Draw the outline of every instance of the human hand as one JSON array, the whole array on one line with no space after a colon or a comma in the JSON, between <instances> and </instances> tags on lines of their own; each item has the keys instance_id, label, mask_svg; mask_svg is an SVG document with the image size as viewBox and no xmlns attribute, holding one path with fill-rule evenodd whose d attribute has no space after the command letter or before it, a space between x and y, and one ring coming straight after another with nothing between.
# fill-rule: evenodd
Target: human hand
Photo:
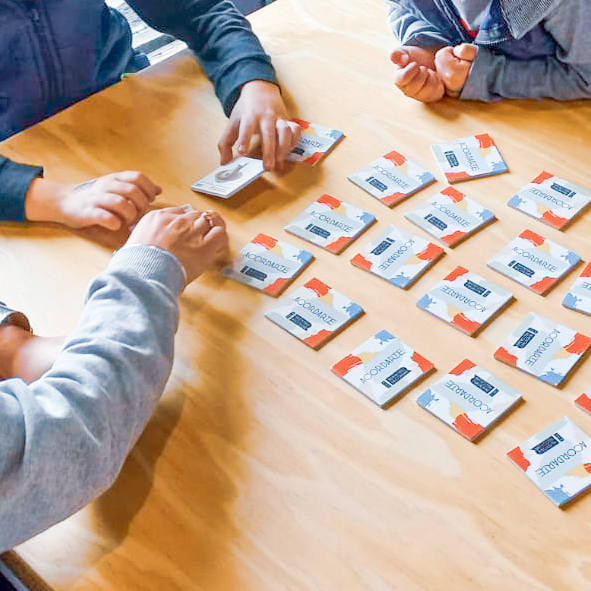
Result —
<instances>
[{"instance_id":1,"label":"human hand","mask_svg":"<svg viewBox=\"0 0 591 591\"><path fill-rule=\"evenodd\" d=\"M139 171L123 171L106 175L75 185L57 183L41 178L35 179L29 187L25 200L25 215L28 220L59 223L74 228L81 228L96 225L115 231L124 226L132 226L144 214L150 204L161 191L160 187Z\"/></svg>"},{"instance_id":2,"label":"human hand","mask_svg":"<svg viewBox=\"0 0 591 591\"><path fill-rule=\"evenodd\" d=\"M226 164L234 158L233 147L237 143L236 151L238 155L244 155L248 153L252 138L258 134L261 138L263 162L266 170L275 170L281 167L288 155L299 140L301 133L301 128L294 122L290 121L278 87L270 82L259 80L253 80L242 87L240 96L233 109L227 126L218 144L221 164Z\"/></svg>"},{"instance_id":3,"label":"human hand","mask_svg":"<svg viewBox=\"0 0 591 591\"><path fill-rule=\"evenodd\" d=\"M428 50L416 47L401 47L393 51L391 55L391 61L395 64L394 81L395 85L407 96L426 103L433 102L441 99L445 93L445 88L441 79L435 69L435 64L434 60L435 50ZM420 62L415 61L416 57Z\"/></svg>"},{"instance_id":4,"label":"human hand","mask_svg":"<svg viewBox=\"0 0 591 591\"><path fill-rule=\"evenodd\" d=\"M133 230L126 244L144 244L153 245L167 250L177 257L185 271L188 284L204 272L227 262L229 255L228 238L225 223L219 214L213 211L205 211L193 210L187 212L181 207L173 207L157 210L153 210L144 215Z\"/></svg>"},{"instance_id":5,"label":"human hand","mask_svg":"<svg viewBox=\"0 0 591 591\"><path fill-rule=\"evenodd\" d=\"M446 46L437 51L435 58L435 66L436 70L444 84L447 95L455 97L459 96L464 85L467 79L470 68L476 56L477 50L477 46L467 43L463 43L456 46Z\"/></svg>"}]
</instances>

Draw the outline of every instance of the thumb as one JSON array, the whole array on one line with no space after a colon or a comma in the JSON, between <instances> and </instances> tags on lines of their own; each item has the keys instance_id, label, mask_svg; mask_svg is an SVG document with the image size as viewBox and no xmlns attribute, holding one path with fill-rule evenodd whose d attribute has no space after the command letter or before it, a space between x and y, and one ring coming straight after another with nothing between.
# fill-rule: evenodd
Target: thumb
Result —
<instances>
[{"instance_id":1,"label":"thumb","mask_svg":"<svg viewBox=\"0 0 591 591\"><path fill-rule=\"evenodd\" d=\"M458 45L453 48L453 54L456 58L469 61L472 61L476 58L477 48L474 44L463 43Z\"/></svg>"},{"instance_id":2,"label":"thumb","mask_svg":"<svg viewBox=\"0 0 591 591\"><path fill-rule=\"evenodd\" d=\"M403 48L396 48L392 53L390 57L391 61L396 65L400 67L404 67L408 64L410 60L410 56L409 56L407 51Z\"/></svg>"}]
</instances>

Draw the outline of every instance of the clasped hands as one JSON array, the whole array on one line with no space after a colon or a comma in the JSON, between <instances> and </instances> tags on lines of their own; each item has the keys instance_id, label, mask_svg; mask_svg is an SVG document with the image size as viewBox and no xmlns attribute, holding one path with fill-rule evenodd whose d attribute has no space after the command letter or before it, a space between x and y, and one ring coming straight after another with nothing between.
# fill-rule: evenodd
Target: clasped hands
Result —
<instances>
[{"instance_id":1,"label":"clasped hands","mask_svg":"<svg viewBox=\"0 0 591 591\"><path fill-rule=\"evenodd\" d=\"M463 43L455 46L445 46L439 49L430 49L413 46L402 46L394 50L391 55L391 61L395 64L394 83L407 96L426 103L439 101L444 95L458 97L466 81L471 66L476 56L477 50L476 46L468 43Z\"/></svg>"}]
</instances>

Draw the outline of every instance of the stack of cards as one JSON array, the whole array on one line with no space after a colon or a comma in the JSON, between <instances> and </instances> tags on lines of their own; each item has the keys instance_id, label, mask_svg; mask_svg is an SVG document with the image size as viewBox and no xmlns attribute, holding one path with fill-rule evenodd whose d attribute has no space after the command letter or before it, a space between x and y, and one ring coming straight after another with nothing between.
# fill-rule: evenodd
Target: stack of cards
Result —
<instances>
[{"instance_id":1,"label":"stack of cards","mask_svg":"<svg viewBox=\"0 0 591 591\"><path fill-rule=\"evenodd\" d=\"M348 179L388 206L393 206L399 202L435 180L434 176L427 170L405 156L395 151L391 151L363 168L348 175Z\"/></svg>"},{"instance_id":2,"label":"stack of cards","mask_svg":"<svg viewBox=\"0 0 591 591\"><path fill-rule=\"evenodd\" d=\"M325 249L336 254L340 253L346 246L375 222L375 216L353 205L340 200L325 193L315 202L311 204L293 220L285 226L285 230Z\"/></svg>"},{"instance_id":3,"label":"stack of cards","mask_svg":"<svg viewBox=\"0 0 591 591\"><path fill-rule=\"evenodd\" d=\"M582 410L583 410L591 415L591 387L587 387L586 391L579 395L579 396L575 401L575 405Z\"/></svg>"},{"instance_id":4,"label":"stack of cards","mask_svg":"<svg viewBox=\"0 0 591 591\"><path fill-rule=\"evenodd\" d=\"M468 359L465 359L417 398L417 403L447 424L469 440L473 442L496 422L521 399L520 393L500 379Z\"/></svg>"},{"instance_id":5,"label":"stack of cards","mask_svg":"<svg viewBox=\"0 0 591 591\"><path fill-rule=\"evenodd\" d=\"M295 278L314 257L310 252L264 234L258 234L240 250L238 257L222 271L224 275L251 286L273 296L279 295Z\"/></svg>"},{"instance_id":6,"label":"stack of cards","mask_svg":"<svg viewBox=\"0 0 591 591\"><path fill-rule=\"evenodd\" d=\"M420 236L415 235L395 226L388 226L377 238L373 240L358 254L350 260L353 265L379 276L393 284L403 288L407 288L438 259L444 254L444 250L439 246L429 242Z\"/></svg>"},{"instance_id":7,"label":"stack of cards","mask_svg":"<svg viewBox=\"0 0 591 591\"><path fill-rule=\"evenodd\" d=\"M441 281L435 285L416 303L418 307L440 318L454 327L472 336L505 307L513 299L513 294L507 290L462 267L458 266Z\"/></svg>"},{"instance_id":8,"label":"stack of cards","mask_svg":"<svg viewBox=\"0 0 591 591\"><path fill-rule=\"evenodd\" d=\"M242 156L225 165L220 166L201 179L196 181L192 184L191 189L197 192L204 193L218 197L224 198L228 198L253 181L261 175L264 171L264 165L262 160Z\"/></svg>"},{"instance_id":9,"label":"stack of cards","mask_svg":"<svg viewBox=\"0 0 591 591\"><path fill-rule=\"evenodd\" d=\"M451 247L455 246L460 242L494 219L495 214L453 187L447 187L414 209L404 214L406 218L430 234Z\"/></svg>"},{"instance_id":10,"label":"stack of cards","mask_svg":"<svg viewBox=\"0 0 591 591\"><path fill-rule=\"evenodd\" d=\"M508 201L508 205L529 215L555 228L563 229L591 203L591 192L573 183L544 171L530 183L524 187Z\"/></svg>"},{"instance_id":11,"label":"stack of cards","mask_svg":"<svg viewBox=\"0 0 591 591\"><path fill-rule=\"evenodd\" d=\"M361 306L319 280L314 278L282 300L276 306L265 313L265 317L272 321L299 339L312 348L317 349L364 312Z\"/></svg>"},{"instance_id":12,"label":"stack of cards","mask_svg":"<svg viewBox=\"0 0 591 591\"><path fill-rule=\"evenodd\" d=\"M468 179L496 174L507 171L507 166L492 139L488 134L481 134L449 141L431 144L431 149L443 173L450 184Z\"/></svg>"},{"instance_id":13,"label":"stack of cards","mask_svg":"<svg viewBox=\"0 0 591 591\"><path fill-rule=\"evenodd\" d=\"M568 417L563 417L557 421L528 439L506 454L555 505L561 506L570 501L585 490L591 485L591 438Z\"/></svg>"},{"instance_id":14,"label":"stack of cards","mask_svg":"<svg viewBox=\"0 0 591 591\"><path fill-rule=\"evenodd\" d=\"M365 395L379 406L384 407L433 369L433 364L419 354L409 346L386 330L382 330L358 347L332 367L333 372Z\"/></svg>"},{"instance_id":15,"label":"stack of cards","mask_svg":"<svg viewBox=\"0 0 591 591\"><path fill-rule=\"evenodd\" d=\"M328 153L344 135L342 131L300 119L291 119L295 122L304 130L299 141L287 158L290 161L298 162L310 166L314 166L324 158Z\"/></svg>"},{"instance_id":16,"label":"stack of cards","mask_svg":"<svg viewBox=\"0 0 591 591\"><path fill-rule=\"evenodd\" d=\"M588 314L591 314L591 263L588 263L583 270L580 275L575 281L565 296L562 303L565 307Z\"/></svg>"},{"instance_id":17,"label":"stack of cards","mask_svg":"<svg viewBox=\"0 0 591 591\"><path fill-rule=\"evenodd\" d=\"M591 346L591 338L565 326L554 322L531 311L511 334L503 346L499 347L493 355L496 359L522 370L554 386L559 386L569 373L582 358Z\"/></svg>"},{"instance_id":18,"label":"stack of cards","mask_svg":"<svg viewBox=\"0 0 591 591\"><path fill-rule=\"evenodd\" d=\"M488 266L503 274L539 294L543 295L556 284L558 280L572 270L581 259L578 254L529 230L524 230L521 234L504 247L497 255L487 262Z\"/></svg>"}]
</instances>

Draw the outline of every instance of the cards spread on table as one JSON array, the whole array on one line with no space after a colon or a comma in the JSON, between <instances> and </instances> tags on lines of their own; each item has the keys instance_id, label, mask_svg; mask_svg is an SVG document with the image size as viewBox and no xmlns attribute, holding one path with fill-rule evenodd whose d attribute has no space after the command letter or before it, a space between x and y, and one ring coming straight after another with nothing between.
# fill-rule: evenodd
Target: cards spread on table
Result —
<instances>
[{"instance_id":1,"label":"cards spread on table","mask_svg":"<svg viewBox=\"0 0 591 591\"><path fill-rule=\"evenodd\" d=\"M575 400L575 405L582 410L590 414L591 414L591 386L587 387L585 392L581 393Z\"/></svg>"},{"instance_id":2,"label":"cards spread on table","mask_svg":"<svg viewBox=\"0 0 591 591\"><path fill-rule=\"evenodd\" d=\"M363 313L362 307L339 292L333 289L318 279L314 278L280 300L275 307L265 312L265 317L272 321L314 349L318 348L325 343L338 332Z\"/></svg>"},{"instance_id":3,"label":"cards spread on table","mask_svg":"<svg viewBox=\"0 0 591 591\"><path fill-rule=\"evenodd\" d=\"M436 284L416 302L418 307L440 318L454 327L469 335L473 335L506 306L513 299L513 293L462 267L458 266L441 281Z\"/></svg>"},{"instance_id":4,"label":"cards spread on table","mask_svg":"<svg viewBox=\"0 0 591 591\"><path fill-rule=\"evenodd\" d=\"M431 145L432 152L447 180L451 184L473 178L507 172L507 166L491 137L487 134L480 134L443 142L435 143Z\"/></svg>"},{"instance_id":5,"label":"cards spread on table","mask_svg":"<svg viewBox=\"0 0 591 591\"><path fill-rule=\"evenodd\" d=\"M222 271L224 275L251 286L273 296L279 295L299 274L314 257L310 252L261 233L256 236L240 250L237 258Z\"/></svg>"},{"instance_id":6,"label":"cards spread on table","mask_svg":"<svg viewBox=\"0 0 591 591\"><path fill-rule=\"evenodd\" d=\"M486 370L466 358L419 396L416 401L422 407L443 421L469 440L474 441L495 423L521 399L521 394L516 390Z\"/></svg>"},{"instance_id":7,"label":"cards spread on table","mask_svg":"<svg viewBox=\"0 0 591 591\"><path fill-rule=\"evenodd\" d=\"M444 249L419 236L415 235L395 226L388 226L378 237L368 243L362 250L350 260L353 265L370 272L402 288L408 287L444 254Z\"/></svg>"},{"instance_id":8,"label":"cards spread on table","mask_svg":"<svg viewBox=\"0 0 591 591\"><path fill-rule=\"evenodd\" d=\"M371 338L355 349L348 355L333 365L332 371L365 395L379 406L384 407L433 369L433 364L419 354L411 347L386 330L381 330Z\"/></svg>"},{"instance_id":9,"label":"cards spread on table","mask_svg":"<svg viewBox=\"0 0 591 591\"><path fill-rule=\"evenodd\" d=\"M220 166L201 179L197 180L191 185L191 189L197 192L209 194L217 197L226 198L230 197L264 173L264 165L262 161L263 160L242 156L235 159L230 163Z\"/></svg>"},{"instance_id":10,"label":"cards spread on table","mask_svg":"<svg viewBox=\"0 0 591 591\"><path fill-rule=\"evenodd\" d=\"M295 122L303 129L302 134L298 143L287 157L288 160L301 163L310 166L314 166L328 154L328 153L344 135L342 131L304 120L295 118L291 120Z\"/></svg>"},{"instance_id":11,"label":"cards spread on table","mask_svg":"<svg viewBox=\"0 0 591 591\"><path fill-rule=\"evenodd\" d=\"M591 191L581 187L569 181L544 171L521 189L508 201L508 205L529 215L555 228L563 229L591 203Z\"/></svg>"},{"instance_id":12,"label":"cards spread on table","mask_svg":"<svg viewBox=\"0 0 591 591\"><path fill-rule=\"evenodd\" d=\"M562 301L563 306L578 311L591 315L591 261L584 268L579 277L577 277Z\"/></svg>"},{"instance_id":13,"label":"cards spread on table","mask_svg":"<svg viewBox=\"0 0 591 591\"><path fill-rule=\"evenodd\" d=\"M406 218L430 234L451 247L455 246L464 239L495 218L495 214L482 206L478 202L452 187L447 187L410 211L404 214Z\"/></svg>"},{"instance_id":14,"label":"cards spread on table","mask_svg":"<svg viewBox=\"0 0 591 591\"><path fill-rule=\"evenodd\" d=\"M286 231L306 240L336 254L340 253L346 246L376 221L374 215L355 206L324 193L317 201L312 203L302 212L284 227Z\"/></svg>"},{"instance_id":15,"label":"cards spread on table","mask_svg":"<svg viewBox=\"0 0 591 591\"><path fill-rule=\"evenodd\" d=\"M348 179L388 206L392 206L434 181L435 177L427 170L405 156L396 151L392 151L375 160L363 168L348 175Z\"/></svg>"},{"instance_id":16,"label":"cards spread on table","mask_svg":"<svg viewBox=\"0 0 591 591\"><path fill-rule=\"evenodd\" d=\"M576 497L591 485L591 438L569 418L565 416L528 439L506 454L555 505L561 506Z\"/></svg>"},{"instance_id":17,"label":"cards spread on table","mask_svg":"<svg viewBox=\"0 0 591 591\"><path fill-rule=\"evenodd\" d=\"M530 230L524 230L520 235L508 243L500 252L487 262L488 266L539 294L543 295L576 265L582 259L578 254Z\"/></svg>"},{"instance_id":18,"label":"cards spread on table","mask_svg":"<svg viewBox=\"0 0 591 591\"><path fill-rule=\"evenodd\" d=\"M554 386L559 386L569 373L581 359L591 345L591 338L580 333L568 327L554 322L531 311L510 335L504 344L495 351L494 356L497 360L504 362L536 377Z\"/></svg>"}]
</instances>

